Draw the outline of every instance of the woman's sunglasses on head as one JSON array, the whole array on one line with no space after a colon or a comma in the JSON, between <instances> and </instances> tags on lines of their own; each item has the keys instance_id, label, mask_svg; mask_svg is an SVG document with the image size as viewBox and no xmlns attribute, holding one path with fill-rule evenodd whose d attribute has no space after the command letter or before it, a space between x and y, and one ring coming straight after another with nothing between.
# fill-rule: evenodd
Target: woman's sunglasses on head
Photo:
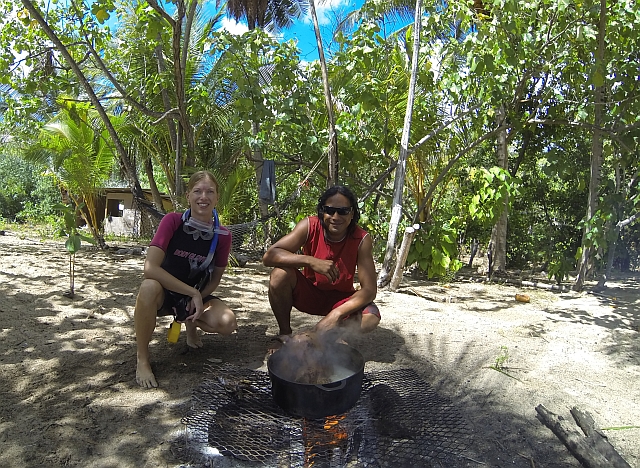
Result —
<instances>
[{"instance_id":1,"label":"woman's sunglasses on head","mask_svg":"<svg viewBox=\"0 0 640 468\"><path fill-rule=\"evenodd\" d=\"M333 207L324 205L322 208L323 212L324 213L330 216L333 216L336 212L341 216L345 216L351 213L352 211L352 207Z\"/></svg>"}]
</instances>

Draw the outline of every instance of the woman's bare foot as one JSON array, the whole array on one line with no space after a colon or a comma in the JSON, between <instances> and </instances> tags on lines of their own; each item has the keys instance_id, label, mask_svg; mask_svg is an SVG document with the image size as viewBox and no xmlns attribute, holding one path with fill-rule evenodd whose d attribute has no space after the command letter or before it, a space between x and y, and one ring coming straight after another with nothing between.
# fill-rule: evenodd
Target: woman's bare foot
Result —
<instances>
[{"instance_id":1,"label":"woman's bare foot","mask_svg":"<svg viewBox=\"0 0 640 468\"><path fill-rule=\"evenodd\" d=\"M137 364L136 375L136 381L141 387L146 388L157 388L158 386L157 382L151 368L149 361L142 361L138 360Z\"/></svg>"},{"instance_id":2,"label":"woman's bare foot","mask_svg":"<svg viewBox=\"0 0 640 468\"><path fill-rule=\"evenodd\" d=\"M190 321L186 321L187 339L187 345L192 348L199 348L203 347L203 343L199 334L198 333L196 324Z\"/></svg>"}]
</instances>

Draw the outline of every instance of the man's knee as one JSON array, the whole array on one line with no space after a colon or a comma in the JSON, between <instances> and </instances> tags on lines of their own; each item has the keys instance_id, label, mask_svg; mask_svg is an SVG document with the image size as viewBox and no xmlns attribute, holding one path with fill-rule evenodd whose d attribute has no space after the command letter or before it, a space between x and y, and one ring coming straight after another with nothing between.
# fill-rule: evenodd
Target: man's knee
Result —
<instances>
[{"instance_id":1,"label":"man's knee","mask_svg":"<svg viewBox=\"0 0 640 468\"><path fill-rule=\"evenodd\" d=\"M288 288L292 291L295 286L296 282L296 276L294 270L289 268L274 268L271 273L269 285L271 289L279 289Z\"/></svg>"},{"instance_id":2,"label":"man's knee","mask_svg":"<svg viewBox=\"0 0 640 468\"><path fill-rule=\"evenodd\" d=\"M361 327L361 332L366 333L373 331L378 325L380 321L380 317L374 314L363 314L362 318Z\"/></svg>"},{"instance_id":3,"label":"man's knee","mask_svg":"<svg viewBox=\"0 0 640 468\"><path fill-rule=\"evenodd\" d=\"M381 319L380 311L375 303L371 301L371 303L367 305L363 311L362 315L361 324L361 332L366 333L372 331L377 327Z\"/></svg>"}]
</instances>

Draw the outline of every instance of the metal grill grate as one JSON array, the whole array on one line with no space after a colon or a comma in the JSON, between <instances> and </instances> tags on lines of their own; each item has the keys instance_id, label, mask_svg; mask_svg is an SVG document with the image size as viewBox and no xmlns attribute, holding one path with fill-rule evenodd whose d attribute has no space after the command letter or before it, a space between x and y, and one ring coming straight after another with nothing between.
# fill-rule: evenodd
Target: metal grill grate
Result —
<instances>
[{"instance_id":1,"label":"metal grill grate","mask_svg":"<svg viewBox=\"0 0 640 468\"><path fill-rule=\"evenodd\" d=\"M187 427L187 450L192 458L208 466L252 466L256 464L281 467L347 467L456 466L455 461L471 442L471 433L465 421L449 401L439 396L411 369L370 372L365 374L361 396L355 406L345 414L320 420L308 420L287 415L272 401L268 374L236 367L229 364L208 366L205 381L194 391L191 412L182 420ZM207 457L213 448L226 457ZM229 464L229 457L233 457L233 464Z\"/></svg>"}]
</instances>

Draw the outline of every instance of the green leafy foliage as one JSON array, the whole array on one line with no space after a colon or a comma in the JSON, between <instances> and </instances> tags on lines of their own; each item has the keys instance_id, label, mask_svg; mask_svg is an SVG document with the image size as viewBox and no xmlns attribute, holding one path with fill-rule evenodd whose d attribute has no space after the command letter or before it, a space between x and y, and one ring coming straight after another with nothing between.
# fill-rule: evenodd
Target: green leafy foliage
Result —
<instances>
[{"instance_id":1,"label":"green leafy foliage","mask_svg":"<svg viewBox=\"0 0 640 468\"><path fill-rule=\"evenodd\" d=\"M19 157L6 154L0 154L0 179L2 183L0 187L0 216L6 219L23 223L27 222L34 223L46 221L54 212L53 205L60 200L60 194L54 183L53 179L43 174L43 170Z\"/></svg>"},{"instance_id":2,"label":"green leafy foliage","mask_svg":"<svg viewBox=\"0 0 640 468\"><path fill-rule=\"evenodd\" d=\"M227 225L245 222L244 216L252 209L253 201L250 195L255 180L253 168L248 167L246 164L240 164L234 168L232 172L222 177L216 173L216 177L220 185L220 190L218 204L218 211L221 223Z\"/></svg>"},{"instance_id":3,"label":"green leafy foliage","mask_svg":"<svg viewBox=\"0 0 640 468\"><path fill-rule=\"evenodd\" d=\"M447 223L442 223L434 222L427 225L422 225L418 231L408 255L407 264L411 265L415 264L420 270L426 272L429 278L441 278L460 269L463 265L458 259L457 230L453 228Z\"/></svg>"},{"instance_id":4,"label":"green leafy foliage","mask_svg":"<svg viewBox=\"0 0 640 468\"><path fill-rule=\"evenodd\" d=\"M469 173L469 178L472 183L473 191L468 205L469 217L487 226L494 225L502 213L506 202L515 198L518 194L519 181L511 176L507 170L494 166L488 169L482 168L470 168Z\"/></svg>"},{"instance_id":5,"label":"green leafy foliage","mask_svg":"<svg viewBox=\"0 0 640 468\"><path fill-rule=\"evenodd\" d=\"M506 376L521 382L521 380L507 372L511 369L505 365L510 358L508 347L504 346L500 346L500 351L498 355L495 360L495 363L490 366L486 367L486 368L494 370Z\"/></svg>"},{"instance_id":6,"label":"green leafy foliage","mask_svg":"<svg viewBox=\"0 0 640 468\"><path fill-rule=\"evenodd\" d=\"M572 258L567 256L558 255L549 262L548 271L548 277L554 279L558 285L562 283L565 279L569 277L569 273L575 269L575 263Z\"/></svg>"},{"instance_id":7,"label":"green leafy foliage","mask_svg":"<svg viewBox=\"0 0 640 468\"><path fill-rule=\"evenodd\" d=\"M425 4L416 102L414 107L403 211L407 219L429 220L429 229L419 232L409 260L435 277L456 268L458 235L486 240L508 197L509 201L508 262L512 266L543 264L563 279L581 242L581 227L589 226L585 245L601 250L610 248L614 223L638 211L638 118L640 114L637 77L640 17L636 2L624 0L607 5L606 64L595 65L599 1L504 0L480 14L467 2ZM302 217L313 212L317 195L325 188L327 124L318 64L302 64L294 42L280 42L257 29L241 37L218 31L216 24L222 12L199 10L188 46L174 47L171 26L149 3L131 4L100 0L86 4L55 2L47 6L47 22L77 60L92 86L113 103L111 116L132 160L153 164L149 179L156 175L162 189L171 191L175 181L199 167L211 168L231 187L224 217L241 222L255 217L256 191L244 158L256 149L277 162L279 201L292 194L301 194L273 224L276 236L287 231ZM362 224L375 238L376 255L388 229L393 176L382 178L397 158L407 98L411 50L411 28L394 31L387 22L390 2L366 2L352 30L338 33L329 67L339 138L341 180L360 194L370 194L362 204ZM26 9L16 2L1 0L5 11L16 11L1 20L0 84L1 131L16 141L30 141L60 110L60 96L84 99L79 82ZM99 155L112 161L110 136L93 123L92 110L80 103L68 112L67 132L50 132L46 147L58 157L50 172L83 182L95 181L93 168L100 168ZM605 140L603 171L598 196L601 208L581 226L579 222L585 216L594 116L593 86L603 86L607 97L602 125ZM8 184L0 188L1 215L23 220L47 215L41 198L31 199L34 185L7 177ZM156 119L173 106L186 106L182 128L193 129L193 152L185 141L181 160L176 161L168 120ZM509 154L509 173L495 167L496 111L506 109L505 130ZM637 225L620 234L624 250L632 260L639 237ZM182 82L175 77L176 50L189 50ZM110 72L107 77L95 57L101 57ZM434 136L414 150L413 145L433 132ZM473 108L465 117L448 126L447 122ZM185 101L176 93L179 86L184 86ZM158 62L160 55L168 61L164 70ZM144 113L132 101L148 106ZM113 87L114 76L123 89Z\"/></svg>"},{"instance_id":8,"label":"green leafy foliage","mask_svg":"<svg viewBox=\"0 0 640 468\"><path fill-rule=\"evenodd\" d=\"M79 216L85 205L80 205L76 207L72 205L66 205L59 203L54 206L54 209L61 215L60 222L60 234L67 237L67 241L65 242L65 246L69 254L74 255L79 251L83 240L91 244L95 244L95 240L91 237L84 235L79 232L77 227Z\"/></svg>"}]
</instances>

